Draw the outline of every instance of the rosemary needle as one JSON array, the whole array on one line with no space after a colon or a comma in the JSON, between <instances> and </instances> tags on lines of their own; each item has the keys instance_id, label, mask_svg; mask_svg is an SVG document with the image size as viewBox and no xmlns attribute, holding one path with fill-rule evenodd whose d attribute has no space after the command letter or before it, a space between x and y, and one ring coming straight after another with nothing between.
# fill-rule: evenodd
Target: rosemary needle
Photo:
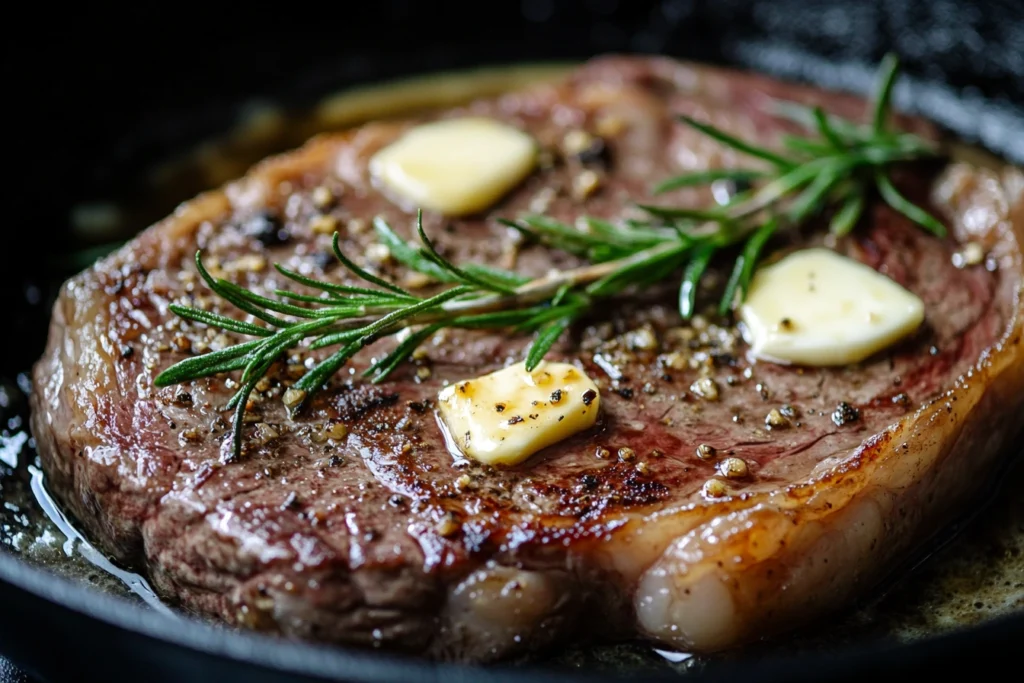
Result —
<instances>
[{"instance_id":1,"label":"rosemary needle","mask_svg":"<svg viewBox=\"0 0 1024 683\"><path fill-rule=\"evenodd\" d=\"M525 359L528 370L536 366L577 320L598 310L600 301L681 275L678 298L681 317L692 317L704 275L713 259L727 254L735 259L718 308L724 316L743 299L763 249L776 232L802 225L815 216L831 211L829 230L841 237L854 229L864 210L870 188L894 209L941 238L946 232L941 223L901 195L887 175L893 164L937 155L931 144L915 136L885 129L898 63L893 55L882 60L870 126L829 116L819 108L778 102L776 115L803 124L809 135L782 137L780 150L765 148L692 118L680 115L679 122L766 165L769 169L705 169L664 180L652 189L653 196L723 180L756 185L724 205L705 208L639 203L650 219L618 222L582 216L577 226L538 214L498 220L544 246L572 253L588 262L580 267L532 280L514 272L476 263L456 264L441 255L423 229L421 212L416 218L417 245L404 240L379 216L373 223L376 238L403 267L428 277L442 288L423 298L360 266L343 252L337 232L331 244L338 261L364 285L345 285L309 278L277 264L276 271L296 284L318 292L314 295L277 289L272 299L210 274L197 252L196 269L211 290L262 325L175 303L170 310L184 319L255 339L176 363L156 377L156 386L166 386L241 369L240 388L226 406L234 411L230 460L241 455L246 402L259 380L285 352L303 345L310 350L337 347L291 386L292 409L323 386L362 349L388 336L403 335L393 349L362 372L373 382L382 382L428 339L445 328L498 329L536 333Z\"/></svg>"}]
</instances>

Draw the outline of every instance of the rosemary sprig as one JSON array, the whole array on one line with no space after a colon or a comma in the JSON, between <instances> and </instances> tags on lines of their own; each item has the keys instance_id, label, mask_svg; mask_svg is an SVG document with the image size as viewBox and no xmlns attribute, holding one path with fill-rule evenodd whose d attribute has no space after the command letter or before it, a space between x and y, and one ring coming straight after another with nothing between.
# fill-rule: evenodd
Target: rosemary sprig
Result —
<instances>
[{"instance_id":1,"label":"rosemary sprig","mask_svg":"<svg viewBox=\"0 0 1024 683\"><path fill-rule=\"evenodd\" d=\"M946 233L941 223L902 196L887 175L892 164L936 155L935 148L914 135L886 130L886 117L898 66L893 56L882 63L870 125L858 125L794 103L778 103L778 116L801 123L811 134L782 138L782 151L766 149L683 115L680 122L760 162L768 169L714 169L680 175L654 186L653 194L723 182L754 186L721 205L706 208L637 204L650 218L617 222L582 216L574 226L539 214L499 220L537 243L577 255L589 264L536 279L482 264L455 264L441 254L423 230L421 212L416 219L417 245L403 240L381 217L373 221L377 239L400 264L433 280L443 287L425 298L361 267L344 253L337 232L332 247L340 263L365 285L343 285L309 278L278 265L277 271L296 285L317 291L318 295L276 289L274 298L260 295L209 273L196 253L196 269L212 291L263 325L177 304L170 309L186 320L257 338L176 363L155 378L158 387L241 370L240 388L226 406L235 411L232 427L232 457L240 456L245 406L258 381L285 352L305 344L309 350L338 347L293 384L284 400L295 410L361 350L385 337L399 337L396 346L362 373L375 383L383 381L428 339L445 328L504 329L536 335L526 355L526 368L533 369L576 321L595 310L601 300L667 280L682 271L678 308L685 319L694 314L698 291L710 263L723 252L735 252L735 261L718 307L723 316L743 300L763 248L778 231L798 227L831 210L830 231L840 236L855 228L873 190L887 204L938 237Z\"/></svg>"}]
</instances>

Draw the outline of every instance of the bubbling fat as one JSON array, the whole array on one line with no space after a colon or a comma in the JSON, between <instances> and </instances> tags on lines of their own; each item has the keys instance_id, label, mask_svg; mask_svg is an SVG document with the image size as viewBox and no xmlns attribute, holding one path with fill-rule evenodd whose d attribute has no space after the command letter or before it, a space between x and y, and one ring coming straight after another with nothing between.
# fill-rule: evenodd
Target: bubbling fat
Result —
<instances>
[{"instance_id":1,"label":"bubbling fat","mask_svg":"<svg viewBox=\"0 0 1024 683\"><path fill-rule=\"evenodd\" d=\"M795 538L786 538L788 519L775 515L768 527L747 538L757 542L725 552L720 546L729 547L731 532L719 532L718 527L728 526L732 530L756 529L759 523L757 509L711 522L692 531L673 543L640 579L634 600L638 623L645 632L660 641L683 650L714 651L746 639L758 628L760 619L769 617L786 623L820 595L829 595L855 584L862 558L872 551L884 536L883 503L874 496L866 496L847 506L825 522L808 522ZM710 556L729 557L731 553L736 566L719 566Z\"/></svg>"},{"instance_id":2,"label":"bubbling fat","mask_svg":"<svg viewBox=\"0 0 1024 683\"><path fill-rule=\"evenodd\" d=\"M458 638L445 638L446 642L458 644L459 656L485 657L497 653L507 654L526 649L547 632L555 633L558 629L544 629L545 623L558 619L561 610L571 593L569 584L560 573L524 570L492 563L474 572L450 589L441 628L458 634Z\"/></svg>"}]
</instances>

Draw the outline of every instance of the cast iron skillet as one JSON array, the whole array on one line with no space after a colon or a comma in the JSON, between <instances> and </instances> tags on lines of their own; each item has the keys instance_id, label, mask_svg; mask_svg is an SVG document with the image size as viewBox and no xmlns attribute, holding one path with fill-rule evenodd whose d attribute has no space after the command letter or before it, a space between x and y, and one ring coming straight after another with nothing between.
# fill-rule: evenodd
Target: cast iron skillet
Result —
<instances>
[{"instance_id":1,"label":"cast iron skillet","mask_svg":"<svg viewBox=\"0 0 1024 683\"><path fill-rule=\"evenodd\" d=\"M608 51L659 52L702 61L737 64L840 89L865 91L874 65L886 49L902 51L911 83L896 92L897 106L923 114L1017 162L1024 162L1024 15L1013 1L971 4L788 0L743 3L737 0L641 2L524 0L520 3L448 3L382 2L334 16L312 8L255 29L235 14L154 17L141 12L116 17L84 16L61 28L62 17L37 17L46 31L45 52L56 61L40 60L37 36L9 36L3 68L17 119L6 146L19 176L5 197L12 228L18 230L17 249L7 245L2 272L8 347L0 359L0 375L10 377L27 369L42 350L46 329L39 321L59 283L72 269L65 260L34 258L70 253L84 245L66 226L69 207L82 200L138 194L145 184L144 168L231 126L245 102L264 97L298 107L344 86L436 70L521 61L576 59ZM0 650L45 680L248 681L532 681L565 680L565 672L518 667L476 669L289 642L168 617L45 572L0 551ZM958 665L991 667L1024 639L1024 614L967 631L902 646L877 642L796 657L729 662L693 674L703 680L852 680L880 670L893 674L927 667L947 674ZM140 227L173 207L156 206ZM601 672L582 671L573 676L603 681Z\"/></svg>"}]
</instances>

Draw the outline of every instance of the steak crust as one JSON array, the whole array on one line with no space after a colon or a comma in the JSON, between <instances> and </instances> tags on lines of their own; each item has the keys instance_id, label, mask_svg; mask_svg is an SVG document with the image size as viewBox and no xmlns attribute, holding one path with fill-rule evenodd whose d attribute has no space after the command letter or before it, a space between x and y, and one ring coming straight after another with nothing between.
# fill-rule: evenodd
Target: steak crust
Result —
<instances>
[{"instance_id":1,"label":"steak crust","mask_svg":"<svg viewBox=\"0 0 1024 683\"><path fill-rule=\"evenodd\" d=\"M333 260L322 214L336 221L346 253L373 256L367 219L382 214L401 235L412 237L413 209L383 196L367 176L367 158L415 122L381 122L314 139L297 151L267 160L237 182L198 197L65 285L53 311L48 347L35 368L32 425L50 488L93 541L121 564L145 570L162 596L191 612L243 626L331 643L373 645L445 659L489 660L529 652L569 639L647 636L666 646L705 651L729 647L818 617L870 588L905 554L969 503L995 471L999 456L1020 428L1024 396L1021 302L1024 174L952 163L941 171L912 168L896 179L904 192L942 217L956 239L934 239L883 205L873 206L857 233L831 245L887 275L925 300L927 322L913 338L860 364L842 368L796 368L749 361L734 328L708 317L684 325L668 289L615 302L552 351L551 358L579 364L602 388L602 414L596 427L544 450L519 466L499 469L452 458L436 425L431 403L445 383L484 374L521 357L528 339L484 332L446 331L427 344L425 356L374 387L359 373L389 348L386 340L363 352L299 416L289 417L279 397L312 353L281 360L251 402L242 459L230 461L226 403L238 377L222 376L158 390L152 379L177 360L238 340L176 318L167 305L177 302L239 316L199 281L192 259L198 248L214 272L264 294L288 285L268 264L343 283L347 275ZM487 214L454 221L425 214L425 229L452 260L477 260L536 274L577 265L572 256L520 243L494 219L532 209L571 222L581 214L621 219L655 181L687 169L747 164L731 151L672 121L681 112L773 147L787 127L763 112L771 97L817 104L848 118L864 115L861 101L755 76L659 59L612 57L592 61L564 81L469 104L437 116L484 115L502 119L531 133L550 155L543 167ZM700 443L745 460L752 474L715 499L701 492L716 464L696 457ZM603 153L580 157L559 152L565 134L582 128L604 138ZM968 240L983 245L988 259L978 266L955 267L953 255ZM598 174L600 189L584 199L573 195L573 179L586 169ZM670 200L689 206L711 201L704 191L680 190ZM765 415L792 406L789 429L767 428ZM410 275L385 259L362 261L407 283ZM716 382L718 400L703 399L691 385L702 378ZM821 242L821 235L796 235L779 251ZM903 120L900 125L931 135L924 123Z\"/></svg>"}]
</instances>

